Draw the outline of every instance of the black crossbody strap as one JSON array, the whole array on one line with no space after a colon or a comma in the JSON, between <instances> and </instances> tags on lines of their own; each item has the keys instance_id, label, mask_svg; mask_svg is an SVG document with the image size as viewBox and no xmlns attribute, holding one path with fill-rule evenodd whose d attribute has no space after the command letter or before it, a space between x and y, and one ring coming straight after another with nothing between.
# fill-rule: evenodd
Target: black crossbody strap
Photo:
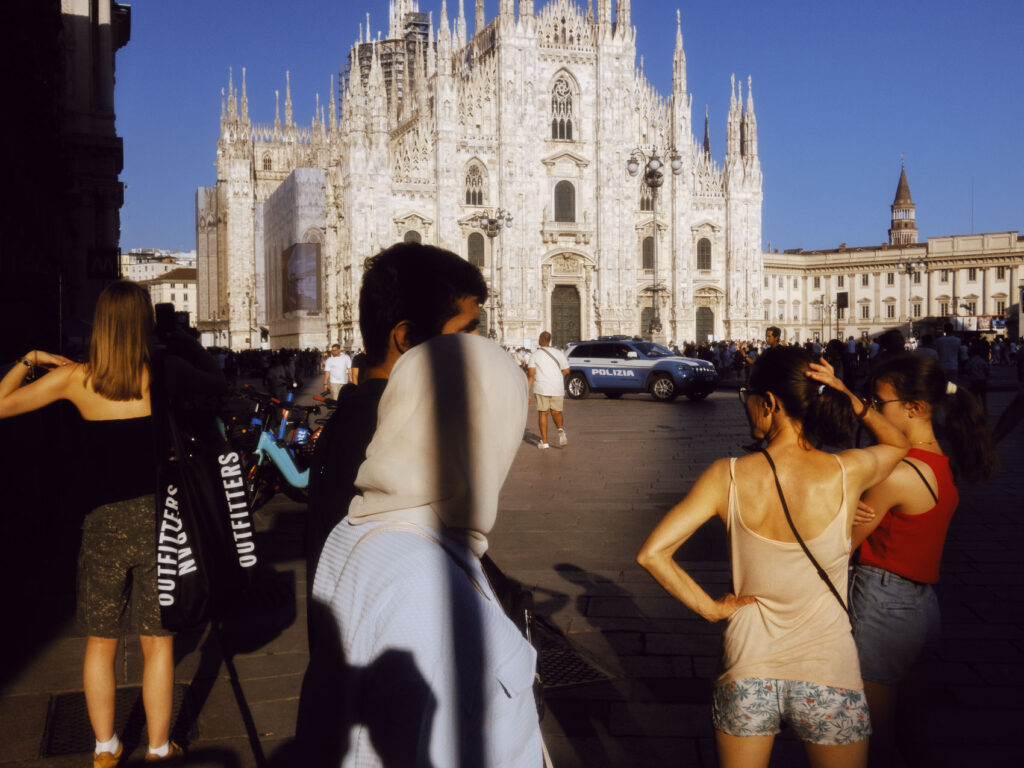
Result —
<instances>
[{"instance_id":1,"label":"black crossbody strap","mask_svg":"<svg viewBox=\"0 0 1024 768\"><path fill-rule=\"evenodd\" d=\"M793 533L804 552L813 565L819 576L835 597L845 612L849 615L849 609L832 582L827 573L820 565L809 550L798 532L792 519L783 493L774 462L767 450L762 448L761 452L766 458L772 470L780 500L788 523Z\"/></svg>"},{"instance_id":2,"label":"black crossbody strap","mask_svg":"<svg viewBox=\"0 0 1024 768\"><path fill-rule=\"evenodd\" d=\"M920 469L907 459L905 458L901 460L901 461L911 467L919 476L932 496L934 501L938 504L938 498L935 492L931 487L927 480L924 476Z\"/></svg>"}]
</instances>

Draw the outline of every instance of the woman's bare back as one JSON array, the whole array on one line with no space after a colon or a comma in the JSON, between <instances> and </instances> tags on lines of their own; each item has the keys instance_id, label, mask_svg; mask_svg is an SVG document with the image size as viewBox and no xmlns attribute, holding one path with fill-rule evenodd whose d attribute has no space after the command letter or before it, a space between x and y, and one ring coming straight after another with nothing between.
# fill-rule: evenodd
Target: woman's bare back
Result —
<instances>
[{"instance_id":1,"label":"woman's bare back","mask_svg":"<svg viewBox=\"0 0 1024 768\"><path fill-rule=\"evenodd\" d=\"M834 520L843 498L843 474L835 456L818 450L807 450L796 446L774 447L770 451L777 468L780 483L793 521L802 538L806 540L816 537ZM772 470L762 453L756 453L737 460L735 474L738 508L744 525L759 536L777 541L792 542L796 540L785 517Z\"/></svg>"}]
</instances>

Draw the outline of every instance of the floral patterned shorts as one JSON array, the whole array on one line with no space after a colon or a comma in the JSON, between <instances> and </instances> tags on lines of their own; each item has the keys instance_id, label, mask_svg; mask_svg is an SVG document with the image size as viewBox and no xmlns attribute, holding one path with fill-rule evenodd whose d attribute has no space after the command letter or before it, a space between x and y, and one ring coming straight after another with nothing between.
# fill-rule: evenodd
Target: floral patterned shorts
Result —
<instances>
[{"instance_id":1,"label":"floral patterned shorts","mask_svg":"<svg viewBox=\"0 0 1024 768\"><path fill-rule=\"evenodd\" d=\"M728 735L741 736L774 735L779 733L781 721L787 722L802 741L825 745L839 745L860 742L871 735L869 711L863 691L827 686L808 682L758 678L747 678L715 687L713 694L713 720L715 729Z\"/></svg>"}]
</instances>

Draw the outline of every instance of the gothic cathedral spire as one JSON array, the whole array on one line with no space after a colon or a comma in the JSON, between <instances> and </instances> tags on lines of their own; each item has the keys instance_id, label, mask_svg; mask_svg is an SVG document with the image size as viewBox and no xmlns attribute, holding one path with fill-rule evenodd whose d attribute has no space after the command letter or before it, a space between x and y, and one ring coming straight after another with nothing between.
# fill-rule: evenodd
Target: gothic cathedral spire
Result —
<instances>
[{"instance_id":1,"label":"gothic cathedral spire","mask_svg":"<svg viewBox=\"0 0 1024 768\"><path fill-rule=\"evenodd\" d=\"M683 38L681 28L681 15L678 8L676 13L677 19L676 39L673 63L673 90L674 94L685 94L687 87L686 58L683 43Z\"/></svg>"}]
</instances>

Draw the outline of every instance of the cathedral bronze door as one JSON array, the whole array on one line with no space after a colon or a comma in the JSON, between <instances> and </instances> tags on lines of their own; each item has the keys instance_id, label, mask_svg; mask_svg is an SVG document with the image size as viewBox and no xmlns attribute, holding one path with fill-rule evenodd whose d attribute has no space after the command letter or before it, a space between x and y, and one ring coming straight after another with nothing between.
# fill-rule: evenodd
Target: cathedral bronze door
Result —
<instances>
[{"instance_id":1,"label":"cathedral bronze door","mask_svg":"<svg viewBox=\"0 0 1024 768\"><path fill-rule=\"evenodd\" d=\"M697 343L701 343L710 340L714 333L714 311L709 307L698 307L696 310L696 339Z\"/></svg>"},{"instance_id":2,"label":"cathedral bronze door","mask_svg":"<svg viewBox=\"0 0 1024 768\"><path fill-rule=\"evenodd\" d=\"M581 341L580 332L581 325L580 316L580 295L575 285L556 285L551 294L552 345L563 348L567 343Z\"/></svg>"}]
</instances>

